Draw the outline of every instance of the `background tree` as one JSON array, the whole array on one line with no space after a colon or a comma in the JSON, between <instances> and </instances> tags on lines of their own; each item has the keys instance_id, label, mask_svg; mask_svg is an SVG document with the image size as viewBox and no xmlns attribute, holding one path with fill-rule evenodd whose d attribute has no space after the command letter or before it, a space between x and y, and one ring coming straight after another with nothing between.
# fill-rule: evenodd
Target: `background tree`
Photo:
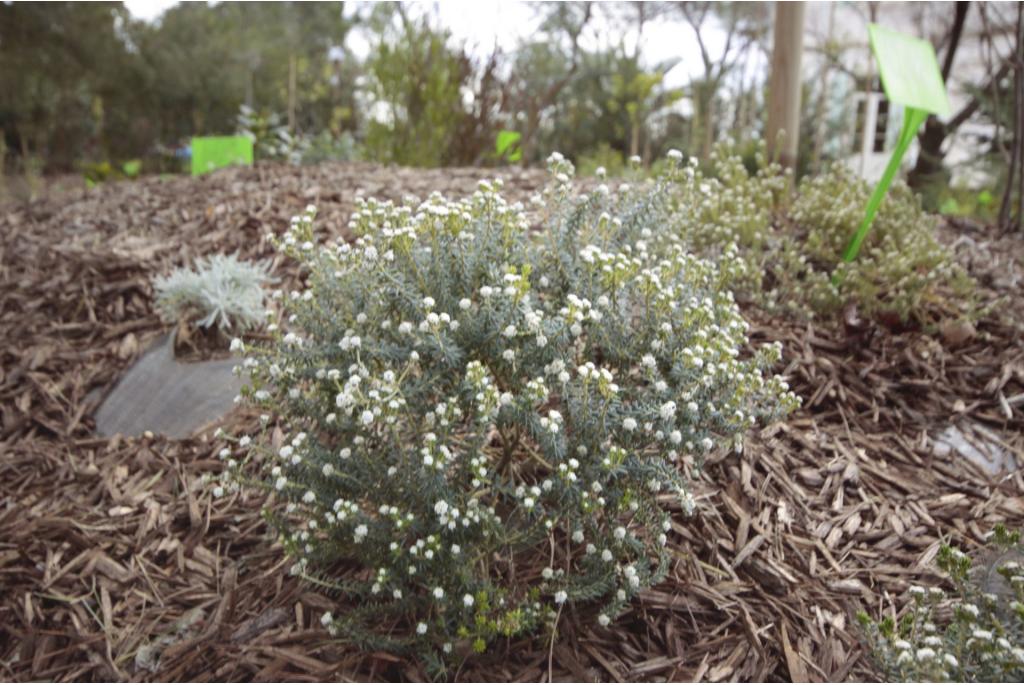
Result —
<instances>
[{"instance_id":1,"label":"background tree","mask_svg":"<svg viewBox=\"0 0 1024 685\"><path fill-rule=\"evenodd\" d=\"M339 125L354 128L356 124L353 89L354 73L341 71L330 58L333 50L341 51L352 23L343 16L343 3L281 3L221 3L211 6L199 3L180 3L168 10L157 24L139 26L137 42L148 67L148 90L160 101L151 103L153 110L163 113L162 137L173 139L194 134L230 132L234 127L234 119L241 104L283 113L292 110L292 128L314 130Z\"/></svg>"},{"instance_id":2,"label":"background tree","mask_svg":"<svg viewBox=\"0 0 1024 685\"><path fill-rule=\"evenodd\" d=\"M908 175L908 182L914 189L921 190L929 184L948 184L949 173L942 164L947 151L945 141L982 108L985 93L991 91L1012 71L1012 48L1004 52L997 69L981 87L972 88L973 94L966 104L947 121L942 121L933 115L929 117L918 136L919 150L915 164ZM953 20L941 41L939 52L942 56L941 72L947 85L952 75L957 50L960 45L970 4L966 2L957 2ZM1002 18L1001 24L1012 25Z\"/></svg>"},{"instance_id":3,"label":"background tree","mask_svg":"<svg viewBox=\"0 0 1024 685\"><path fill-rule=\"evenodd\" d=\"M25 159L35 156L44 159L47 170L68 169L84 149L94 149L108 145L131 146L144 134L135 123L118 116L120 109L131 108L138 85L137 65L120 34L131 21L121 3L82 4L69 2L52 3L0 3L0 124L7 147L16 151Z\"/></svg>"},{"instance_id":4,"label":"background tree","mask_svg":"<svg viewBox=\"0 0 1024 685\"><path fill-rule=\"evenodd\" d=\"M135 22L121 3L20 3L0 5L0 120L8 148L26 157L34 154L46 159L49 171L67 170L82 160L122 159L147 153L159 143L170 144L195 134L232 132L237 109L243 102L277 111L292 111L294 127L317 131L331 126L353 128L357 125L352 84L356 76L349 63L342 66L330 55L339 53L351 24L343 15L343 3L181 3L170 8L156 23Z\"/></svg>"},{"instance_id":5,"label":"background tree","mask_svg":"<svg viewBox=\"0 0 1024 685\"><path fill-rule=\"evenodd\" d=\"M437 166L451 161L450 152L466 113L463 106L462 88L471 78L471 62L464 53L449 46L450 32L432 27L427 16L412 18L402 4L377 4L369 23L380 38L366 66L367 83L365 89L368 104L374 114L367 123L365 145L369 155L380 161L422 166Z\"/></svg>"},{"instance_id":6,"label":"background tree","mask_svg":"<svg viewBox=\"0 0 1024 685\"><path fill-rule=\"evenodd\" d=\"M523 164L535 161L545 153L536 151L536 142L545 112L553 106L577 73L582 56L581 37L593 14L592 2L575 3L538 3L538 9L544 14L536 39L525 42L517 51L512 71L511 100L517 128L520 132ZM529 69L521 68L528 65Z\"/></svg>"},{"instance_id":7,"label":"background tree","mask_svg":"<svg viewBox=\"0 0 1024 685\"><path fill-rule=\"evenodd\" d=\"M717 136L719 125L716 115L716 102L725 80L751 47L766 37L769 24L769 10L766 3L720 2L677 2L675 7L692 29L700 51L703 68L703 76L691 84L692 97L694 106L693 126L695 131L692 139L700 141L700 156L707 159ZM706 36L712 22L717 23L720 31L724 33L724 47L719 55L712 54L710 44Z\"/></svg>"},{"instance_id":8,"label":"background tree","mask_svg":"<svg viewBox=\"0 0 1024 685\"><path fill-rule=\"evenodd\" d=\"M1013 103L1011 151L1005 187L998 218L999 224L1005 228L1012 228L1020 232L1024 215L1024 5L1018 3L1013 60L1013 97L1009 100Z\"/></svg>"}]
</instances>

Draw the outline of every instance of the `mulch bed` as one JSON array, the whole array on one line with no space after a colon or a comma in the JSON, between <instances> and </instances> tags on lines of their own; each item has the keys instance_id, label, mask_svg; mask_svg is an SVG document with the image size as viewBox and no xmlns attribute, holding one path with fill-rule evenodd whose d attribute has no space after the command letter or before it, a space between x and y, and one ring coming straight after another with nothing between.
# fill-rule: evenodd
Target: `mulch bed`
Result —
<instances>
[{"instance_id":1,"label":"mulch bed","mask_svg":"<svg viewBox=\"0 0 1024 685\"><path fill-rule=\"evenodd\" d=\"M366 654L328 640L318 618L336 602L294 579L260 515L264 496L251 493L214 500L200 479L221 467L212 430L187 440L96 438L91 417L97 402L152 340L168 330L153 312L150 278L203 253L239 251L246 258L274 257L264 237L312 201L320 208L319 228L341 236L357 190L398 200L403 194L470 193L483 170L416 171L365 165L328 165L303 169L261 165L251 169L225 170L200 179L142 180L0 209L0 680L238 680L423 679L420 665L384 653ZM718 454L695 478L701 506L694 518L677 517L670 538L676 562L666 581L644 594L607 629L566 610L553 643L550 636L498 645L456 673L459 680L838 680L875 678L854 615L900 611L911 583L939 583L933 563L942 540L977 549L994 523L1024 524L1024 481L1020 472L993 478L957 455L935 456L931 438L952 423L994 435L1024 464L1024 348L1018 275L1024 264L1024 240L959 225L947 233L990 297L1008 297L965 342L919 332L793 322L750 313L755 340L782 340L790 383L805 405L788 420L753 435L742 454ZM544 182L543 171L505 171L508 195L523 201ZM257 417L241 408L226 419L231 430L253 429ZM277 276L295 278L287 263L274 262Z\"/></svg>"}]
</instances>

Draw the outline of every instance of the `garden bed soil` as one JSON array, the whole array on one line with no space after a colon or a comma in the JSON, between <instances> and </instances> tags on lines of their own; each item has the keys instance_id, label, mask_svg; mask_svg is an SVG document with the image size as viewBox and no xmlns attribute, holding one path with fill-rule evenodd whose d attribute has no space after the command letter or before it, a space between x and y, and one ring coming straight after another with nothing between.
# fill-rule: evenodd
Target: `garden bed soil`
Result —
<instances>
[{"instance_id":1,"label":"garden bed soil","mask_svg":"<svg viewBox=\"0 0 1024 685\"><path fill-rule=\"evenodd\" d=\"M330 642L318 618L342 599L326 597L287 574L288 565L259 512L266 501L254 492L213 499L202 477L221 468L217 455L225 445L209 429L184 439L96 437L95 402L166 329L153 311L150 277L202 254L239 251L244 258L276 258L264 237L312 201L320 207L319 229L342 236L357 189L395 199L406 193L469 193L486 170L421 171L362 165L326 165L309 168L260 165L201 177L121 183L52 200L0 205L0 678L14 680L245 680L422 679L426 675L416 662ZM943 540L976 550L994 524L1024 525L1024 481L1020 471L994 476L950 450L935 450L935 440L951 425L984 427L1019 464L1024 451L1024 348L1018 283L1024 241L962 226L945 229L961 260L972 266L988 297L1010 297L957 344L922 331L895 332L872 325L852 337L840 322L802 323L750 314L754 341L782 340L786 375L805 404L789 420L755 432L742 454L717 454L695 476L700 508L693 518L676 517L669 539L675 561L667 579L632 602L630 610L605 629L571 607L562 614L554 642L541 637L498 644L453 675L462 680L842 680L875 678L854 618L856 611L889 612L903 608L910 584L939 582L933 561ZM504 172L512 199L526 199L545 180L542 171ZM253 431L259 417L243 406L224 420L229 431ZM287 285L297 277L291 264L274 261L273 270Z\"/></svg>"},{"instance_id":2,"label":"garden bed soil","mask_svg":"<svg viewBox=\"0 0 1024 685\"><path fill-rule=\"evenodd\" d=\"M211 361L227 359L231 357L230 347L231 337L228 332L223 332L215 325L208 327L199 327L183 320L175 328L172 346L173 358L182 363Z\"/></svg>"}]
</instances>

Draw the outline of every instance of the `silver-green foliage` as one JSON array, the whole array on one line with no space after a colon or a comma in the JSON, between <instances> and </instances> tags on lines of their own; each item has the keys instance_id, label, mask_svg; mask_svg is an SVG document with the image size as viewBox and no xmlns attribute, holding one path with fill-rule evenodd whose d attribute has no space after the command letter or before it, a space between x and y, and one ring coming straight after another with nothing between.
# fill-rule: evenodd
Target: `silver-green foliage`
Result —
<instances>
[{"instance_id":1,"label":"silver-green foliage","mask_svg":"<svg viewBox=\"0 0 1024 685\"><path fill-rule=\"evenodd\" d=\"M263 284L271 280L265 264L240 261L236 255L214 255L197 259L194 269L180 268L165 276L157 277L153 283L156 294L156 305L162 316L169 321L187 321L207 329L215 325L222 330L244 331L255 326L265 318Z\"/></svg>"},{"instance_id":2,"label":"silver-green foliage","mask_svg":"<svg viewBox=\"0 0 1024 685\"><path fill-rule=\"evenodd\" d=\"M277 523L297 573L346 593L348 609L324 618L330 631L370 647L414 651L433 660L463 643L481 652L497 636L524 633L552 620L564 603L596 603L599 623L609 623L637 593L665 575L671 508L689 513L696 506L683 472L714 448L741 449L743 433L760 420L781 416L798 403L781 378L763 374L780 356L775 344L747 354L746 324L726 286L740 266L733 255L718 266L677 249L665 257L647 249L668 218L667 180L644 192L611 192L606 186L583 198L571 192L571 164L553 155L553 184L536 200L543 230L533 234L523 208L502 199L500 181L482 182L473 196L454 202L435 194L417 205L361 200L350 225L357 242L317 244L311 210L296 220L278 244L308 272L307 289L289 294L289 319L271 345L246 349L252 384L245 392L286 430L274 446L255 440L248 455L261 455L268 487L289 504Z\"/></svg>"},{"instance_id":3,"label":"silver-green foliage","mask_svg":"<svg viewBox=\"0 0 1024 685\"><path fill-rule=\"evenodd\" d=\"M992 536L995 558L987 563L978 563L959 550L944 544L940 549L937 562L953 583L954 592L948 593L937 587L911 586L909 608L899 621L889 616L876 623L863 613L858 617L867 632L873 657L887 681L898 682L1017 682L1024 680L1024 566L1019 533L1011 533L999 525Z\"/></svg>"}]
</instances>

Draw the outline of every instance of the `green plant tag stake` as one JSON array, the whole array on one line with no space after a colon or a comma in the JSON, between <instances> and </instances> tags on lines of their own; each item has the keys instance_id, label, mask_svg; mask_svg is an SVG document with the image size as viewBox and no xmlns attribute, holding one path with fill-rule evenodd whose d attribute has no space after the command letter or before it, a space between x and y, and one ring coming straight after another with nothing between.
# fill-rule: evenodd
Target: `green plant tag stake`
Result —
<instances>
[{"instance_id":1,"label":"green plant tag stake","mask_svg":"<svg viewBox=\"0 0 1024 685\"><path fill-rule=\"evenodd\" d=\"M508 130L502 130L497 135L495 147L495 152L499 158L503 158L512 163L518 162L522 156L522 149L518 146L522 136L519 132Z\"/></svg>"},{"instance_id":2,"label":"green plant tag stake","mask_svg":"<svg viewBox=\"0 0 1024 685\"><path fill-rule=\"evenodd\" d=\"M899 169L903 157L928 115L946 116L950 115L950 107L934 49L928 41L890 30L876 24L869 24L870 43L878 64L883 87L889 101L904 106L904 118L897 144L882 176L869 199L863 220L842 255L843 261L850 262L855 259L882 202Z\"/></svg>"},{"instance_id":3,"label":"green plant tag stake","mask_svg":"<svg viewBox=\"0 0 1024 685\"><path fill-rule=\"evenodd\" d=\"M142 161L138 159L134 159L125 162L122 166L122 170L127 178L134 178L138 176L142 168Z\"/></svg>"},{"instance_id":4,"label":"green plant tag stake","mask_svg":"<svg viewBox=\"0 0 1024 685\"><path fill-rule=\"evenodd\" d=\"M196 137L191 140L191 172L194 177L219 168L234 165L251 165L253 161L253 144L251 139L245 136L225 136L221 137Z\"/></svg>"}]
</instances>

